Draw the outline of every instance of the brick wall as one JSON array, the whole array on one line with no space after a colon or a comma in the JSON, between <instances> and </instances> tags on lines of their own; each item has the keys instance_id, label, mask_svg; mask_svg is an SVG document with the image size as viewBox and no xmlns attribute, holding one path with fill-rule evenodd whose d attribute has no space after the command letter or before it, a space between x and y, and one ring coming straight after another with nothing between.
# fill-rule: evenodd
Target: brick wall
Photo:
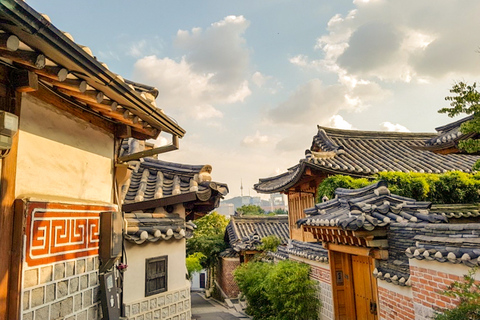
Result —
<instances>
[{"instance_id":1,"label":"brick wall","mask_svg":"<svg viewBox=\"0 0 480 320\"><path fill-rule=\"evenodd\" d=\"M415 319L415 315L413 301L412 297L403 294L380 286L378 288L378 297L379 299L378 304L379 317L383 320L393 320L397 319L406 320L411 320ZM411 288L402 288L405 290L409 290Z\"/></svg>"},{"instance_id":2,"label":"brick wall","mask_svg":"<svg viewBox=\"0 0 480 320\"><path fill-rule=\"evenodd\" d=\"M59 262L57 263L25 268L23 277L24 281L22 299L22 320L45 319L87 320L93 320L100 319L100 305L98 271L99 261L98 256Z\"/></svg>"},{"instance_id":3,"label":"brick wall","mask_svg":"<svg viewBox=\"0 0 480 320\"><path fill-rule=\"evenodd\" d=\"M236 298L239 294L240 290L234 280L233 272L240 264L240 258L221 258L219 264L219 269L217 275L217 280L220 286L226 295L230 298Z\"/></svg>"},{"instance_id":4,"label":"brick wall","mask_svg":"<svg viewBox=\"0 0 480 320\"><path fill-rule=\"evenodd\" d=\"M429 319L429 317L433 315L433 310L438 307L443 308L451 308L456 306L458 302L456 299L440 294L448 285L463 278L463 273L455 273L455 274L434 270L436 269L426 267L410 266L413 296L413 300L417 317L417 319ZM452 267L450 272L455 272L455 266L452 264L448 264ZM431 262L428 264L433 267L438 262Z\"/></svg>"}]
</instances>

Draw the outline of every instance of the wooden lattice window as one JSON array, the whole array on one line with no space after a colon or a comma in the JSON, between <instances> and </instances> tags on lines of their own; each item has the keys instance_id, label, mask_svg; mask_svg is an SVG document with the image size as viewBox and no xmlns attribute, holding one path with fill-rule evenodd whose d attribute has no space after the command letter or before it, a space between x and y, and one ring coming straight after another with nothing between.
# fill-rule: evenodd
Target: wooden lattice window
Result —
<instances>
[{"instance_id":1,"label":"wooden lattice window","mask_svg":"<svg viewBox=\"0 0 480 320\"><path fill-rule=\"evenodd\" d=\"M145 285L145 296L148 296L156 294L167 291L168 289L167 282L168 256L160 256L162 257L157 257L146 259Z\"/></svg>"}]
</instances>

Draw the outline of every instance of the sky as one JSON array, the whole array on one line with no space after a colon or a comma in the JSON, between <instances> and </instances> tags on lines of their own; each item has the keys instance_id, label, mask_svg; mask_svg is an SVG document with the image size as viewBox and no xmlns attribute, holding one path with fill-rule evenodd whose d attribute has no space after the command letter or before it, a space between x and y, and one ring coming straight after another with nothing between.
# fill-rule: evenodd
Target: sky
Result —
<instances>
[{"instance_id":1,"label":"sky","mask_svg":"<svg viewBox=\"0 0 480 320\"><path fill-rule=\"evenodd\" d=\"M171 0L103 1L26 0L34 9L49 16L56 27L71 34L77 43L90 47L97 59L107 64L112 71L128 79L157 87L160 91L156 104L188 132L180 142L180 149L158 156L161 160L190 164L210 164L213 168L211 179L228 184L230 192L226 198L240 196L242 184L244 196L259 196L252 188L259 179L279 174L296 165L310 146L318 125L346 129L424 132L434 132L435 127L454 121L436 110L449 106L444 99L455 82L464 81L471 83L480 80L480 0L257 0L227 1L223 0L185 1ZM169 137L162 134L157 143L165 143Z\"/></svg>"}]
</instances>

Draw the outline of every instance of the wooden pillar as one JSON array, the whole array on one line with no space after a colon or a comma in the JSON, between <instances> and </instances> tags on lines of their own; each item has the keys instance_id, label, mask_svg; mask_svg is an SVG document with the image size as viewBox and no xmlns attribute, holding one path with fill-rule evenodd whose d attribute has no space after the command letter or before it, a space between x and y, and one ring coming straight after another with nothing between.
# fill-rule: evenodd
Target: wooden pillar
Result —
<instances>
[{"instance_id":1,"label":"wooden pillar","mask_svg":"<svg viewBox=\"0 0 480 320\"><path fill-rule=\"evenodd\" d=\"M13 237L15 188L17 161L18 131L12 139L12 146L7 156L2 160L0 190L0 287L0 320L7 319L13 320L18 319L19 305L20 298L18 294L18 290L10 291L18 285L11 283L12 271L12 267L16 268L21 266L12 266L12 258L13 246L22 244L14 244L12 238ZM7 86L6 95L5 99L0 99L3 102L0 109L20 115L20 111L21 93L15 93L12 88ZM18 270L13 273L18 274ZM13 279L16 281L20 279Z\"/></svg>"}]
</instances>

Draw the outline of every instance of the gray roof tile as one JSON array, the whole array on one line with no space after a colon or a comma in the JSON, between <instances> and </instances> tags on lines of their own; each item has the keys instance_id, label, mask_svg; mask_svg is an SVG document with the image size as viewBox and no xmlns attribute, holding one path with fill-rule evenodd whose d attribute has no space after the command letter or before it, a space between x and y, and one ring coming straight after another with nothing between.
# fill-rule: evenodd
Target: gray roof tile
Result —
<instances>
[{"instance_id":1,"label":"gray roof tile","mask_svg":"<svg viewBox=\"0 0 480 320\"><path fill-rule=\"evenodd\" d=\"M429 223L446 222L447 218L440 214L431 213L429 209L432 203L416 201L413 199L390 194L386 182L381 181L366 187L354 190L339 188L335 191L335 199L320 203L311 208L305 210L307 217L298 220L296 225L317 226L335 226L345 230L355 230L359 229L372 230L377 227L383 227L393 223Z\"/></svg>"},{"instance_id":2,"label":"gray roof tile","mask_svg":"<svg viewBox=\"0 0 480 320\"><path fill-rule=\"evenodd\" d=\"M422 172L431 173L442 173L455 170L470 172L473 165L479 156L460 154L451 154L447 155L437 154L427 150L417 149L425 146L425 141L434 138L436 134L420 133L382 132L334 129L318 126L318 134L314 136L311 148L307 150L305 158L300 160L299 164L290 168L287 172L277 176L261 179L253 186L256 191L264 193L269 193L285 191L300 180L307 167L315 170L332 174L342 174L356 176L369 176L382 171Z\"/></svg>"}]
</instances>

